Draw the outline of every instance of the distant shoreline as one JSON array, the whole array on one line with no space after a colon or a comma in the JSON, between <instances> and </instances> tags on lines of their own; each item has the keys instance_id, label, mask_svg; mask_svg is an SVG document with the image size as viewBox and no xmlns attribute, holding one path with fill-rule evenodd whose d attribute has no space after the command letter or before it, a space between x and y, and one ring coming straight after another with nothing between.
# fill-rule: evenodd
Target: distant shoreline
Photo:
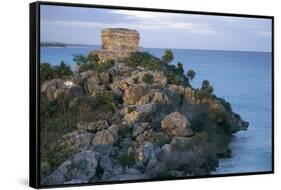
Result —
<instances>
[{"instance_id":1,"label":"distant shoreline","mask_svg":"<svg viewBox=\"0 0 281 190\"><path fill-rule=\"evenodd\" d=\"M204 49L199 49L183 48L167 48L151 47L140 47L140 50L147 49L165 49L182 50L186 50L203 51L212 51L229 52L237 52L254 53L273 53L270 51L261 51L239 50L226 50ZM74 47L82 47L99 46L99 47L102 45L98 45L82 44L65 44L64 48L65 47L71 48ZM42 46L40 47L49 48L59 48L63 46Z\"/></svg>"},{"instance_id":2,"label":"distant shoreline","mask_svg":"<svg viewBox=\"0 0 281 190\"><path fill-rule=\"evenodd\" d=\"M40 47L67 47L67 44L60 42L40 42Z\"/></svg>"}]
</instances>

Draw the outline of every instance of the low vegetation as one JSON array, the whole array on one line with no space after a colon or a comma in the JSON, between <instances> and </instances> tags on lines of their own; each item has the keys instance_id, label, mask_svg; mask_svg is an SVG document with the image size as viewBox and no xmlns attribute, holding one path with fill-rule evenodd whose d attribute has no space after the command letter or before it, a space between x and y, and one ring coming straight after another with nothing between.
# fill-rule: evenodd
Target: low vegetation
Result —
<instances>
[{"instance_id":1,"label":"low vegetation","mask_svg":"<svg viewBox=\"0 0 281 190\"><path fill-rule=\"evenodd\" d=\"M117 158L120 163L124 168L132 165L135 163L135 157L134 153L125 153L123 154L122 154Z\"/></svg>"},{"instance_id":2,"label":"low vegetation","mask_svg":"<svg viewBox=\"0 0 281 190\"><path fill-rule=\"evenodd\" d=\"M128 66L133 67L142 67L151 70L161 70L161 60L158 58L154 56L147 52L135 52L131 54L131 56L125 59L125 62Z\"/></svg>"},{"instance_id":3,"label":"low vegetation","mask_svg":"<svg viewBox=\"0 0 281 190\"><path fill-rule=\"evenodd\" d=\"M97 92L95 96L96 100L96 105L95 107L96 109L106 113L107 112L114 112L116 110L116 106L114 102L114 97L113 93L105 91L99 91L101 92Z\"/></svg>"},{"instance_id":4,"label":"low vegetation","mask_svg":"<svg viewBox=\"0 0 281 190\"><path fill-rule=\"evenodd\" d=\"M99 73L106 71L114 65L114 60L108 60L104 62L101 63L99 58L98 55L94 54L90 54L86 57L80 54L76 55L73 55L73 61L75 62L78 67L78 72L82 72L90 70L96 71Z\"/></svg>"},{"instance_id":5,"label":"low vegetation","mask_svg":"<svg viewBox=\"0 0 281 190\"><path fill-rule=\"evenodd\" d=\"M125 63L127 66L134 67L142 67L146 69L153 70L163 71L168 79L168 83L177 85L190 86L188 81L188 77L184 75L184 71L183 64L179 62L178 61L177 65L170 64L174 58L174 56L171 50L166 50L164 54L161 59L158 58L154 56L147 52L136 52L131 54L131 56L126 59L125 58ZM150 83L149 79L148 80Z\"/></svg>"},{"instance_id":6,"label":"low vegetation","mask_svg":"<svg viewBox=\"0 0 281 190\"><path fill-rule=\"evenodd\" d=\"M147 73L147 75L146 73L143 77L143 81L148 84L152 84L153 82L153 76L152 75Z\"/></svg>"},{"instance_id":7,"label":"low vegetation","mask_svg":"<svg viewBox=\"0 0 281 190\"><path fill-rule=\"evenodd\" d=\"M66 76L70 76L74 74L73 73L69 65L68 65L62 61L60 64L61 65L54 65L56 66L51 65L48 63L44 63L40 65L40 82L41 84L45 81L57 78L61 78Z\"/></svg>"}]
</instances>

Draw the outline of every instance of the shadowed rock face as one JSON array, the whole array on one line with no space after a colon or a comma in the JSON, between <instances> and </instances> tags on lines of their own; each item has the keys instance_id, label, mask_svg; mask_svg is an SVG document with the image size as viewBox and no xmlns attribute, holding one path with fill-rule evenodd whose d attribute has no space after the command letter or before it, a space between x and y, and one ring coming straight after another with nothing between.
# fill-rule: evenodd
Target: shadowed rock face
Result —
<instances>
[{"instance_id":1,"label":"shadowed rock face","mask_svg":"<svg viewBox=\"0 0 281 190\"><path fill-rule=\"evenodd\" d=\"M94 51L90 53L95 54L99 56L101 62L103 62L109 60L121 61L125 59L127 57L133 52L135 52L139 50L139 41L140 37L139 33L135 30L133 30L122 28L106 28L108 29L103 29L101 34L102 40L102 49L100 50Z\"/></svg>"}]
</instances>

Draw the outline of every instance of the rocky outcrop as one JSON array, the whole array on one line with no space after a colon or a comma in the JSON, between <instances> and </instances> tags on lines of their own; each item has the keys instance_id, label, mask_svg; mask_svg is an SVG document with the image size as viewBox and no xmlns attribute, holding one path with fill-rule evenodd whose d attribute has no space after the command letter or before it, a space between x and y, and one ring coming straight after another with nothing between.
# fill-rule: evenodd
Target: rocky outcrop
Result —
<instances>
[{"instance_id":1,"label":"rocky outcrop","mask_svg":"<svg viewBox=\"0 0 281 190\"><path fill-rule=\"evenodd\" d=\"M89 132L94 133L101 130L106 129L109 127L108 122L105 120L99 120L101 121L93 122L79 122L77 125L78 132L79 131L85 131Z\"/></svg>"},{"instance_id":2,"label":"rocky outcrop","mask_svg":"<svg viewBox=\"0 0 281 190\"><path fill-rule=\"evenodd\" d=\"M129 123L143 121L149 121L152 119L154 112L155 114L156 108L156 104L152 103L148 103L150 104L140 105L129 106L122 109L121 112L124 116L124 120Z\"/></svg>"},{"instance_id":3,"label":"rocky outcrop","mask_svg":"<svg viewBox=\"0 0 281 190\"><path fill-rule=\"evenodd\" d=\"M48 152L51 158L44 160L43 166L51 167L41 177L42 184L63 184L98 182L103 181L132 180L173 177L181 177L199 175L209 175L218 165L219 157L230 156L231 152L228 146L234 133L241 130L246 130L249 124L225 105L222 100L214 96L198 100L198 90L192 88L188 83L182 84L171 83L171 76L168 71L169 67L162 65L165 69L159 70L151 70L141 67L131 67L119 60L110 68L102 72L92 70L76 73L71 77L66 77L45 81L41 86L41 98L46 105L65 106L60 111L65 112L59 117L75 118L75 122L70 124L68 129L59 129L67 132L57 135L55 140L55 148ZM118 60L127 56L120 54L138 50L138 34L131 30L104 30L103 37L103 50L94 53L105 51L106 56L100 56L104 59L114 58ZM44 115L53 118L52 108L49 113ZM55 121L60 126L62 122L57 117Z\"/></svg>"},{"instance_id":4,"label":"rocky outcrop","mask_svg":"<svg viewBox=\"0 0 281 190\"><path fill-rule=\"evenodd\" d=\"M80 86L69 79L64 80L62 79L55 79L48 81L44 82L41 86L41 92L46 94L46 96L50 102L51 101L58 99L67 99L79 96L83 96L84 94L84 92L81 86Z\"/></svg>"},{"instance_id":5,"label":"rocky outcrop","mask_svg":"<svg viewBox=\"0 0 281 190\"><path fill-rule=\"evenodd\" d=\"M118 133L118 129L116 125L113 125L111 126L107 129L102 130L96 133L94 138L92 142L92 145L96 145L111 144L111 145L115 143L117 141L118 135L117 137Z\"/></svg>"},{"instance_id":6,"label":"rocky outcrop","mask_svg":"<svg viewBox=\"0 0 281 190\"><path fill-rule=\"evenodd\" d=\"M73 183L75 179L76 180L78 180L80 184L81 183L88 183L91 179L95 177L98 164L100 157L100 155L94 152L89 151L85 151L77 154L73 156L61 164L56 171L53 172L50 176L46 177L43 181L43 185L49 185L64 184Z\"/></svg>"},{"instance_id":7,"label":"rocky outcrop","mask_svg":"<svg viewBox=\"0 0 281 190\"><path fill-rule=\"evenodd\" d=\"M129 104L127 105L136 104L136 102L140 100L146 93L148 93L149 90L147 86L145 85L132 85L127 88L125 88L123 98L124 103Z\"/></svg>"},{"instance_id":8,"label":"rocky outcrop","mask_svg":"<svg viewBox=\"0 0 281 190\"><path fill-rule=\"evenodd\" d=\"M185 137L194 135L193 134L193 132L190 126L190 124L188 120L183 115L178 112L175 112L165 116L166 117L162 120L161 125L162 127L167 133L168 134L172 136L180 136Z\"/></svg>"}]
</instances>

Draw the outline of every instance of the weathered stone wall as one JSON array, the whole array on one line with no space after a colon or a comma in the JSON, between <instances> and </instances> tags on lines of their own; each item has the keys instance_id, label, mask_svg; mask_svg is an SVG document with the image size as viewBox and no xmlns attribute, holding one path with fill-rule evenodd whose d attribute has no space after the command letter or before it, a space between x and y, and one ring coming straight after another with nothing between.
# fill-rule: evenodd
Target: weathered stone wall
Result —
<instances>
[{"instance_id":1,"label":"weathered stone wall","mask_svg":"<svg viewBox=\"0 0 281 190\"><path fill-rule=\"evenodd\" d=\"M139 34L136 30L132 30L121 28L108 28L110 29L106 29L102 30L102 49L114 51L119 50L124 51L122 50L131 51L138 51L139 45L139 38L140 40Z\"/></svg>"},{"instance_id":2,"label":"weathered stone wall","mask_svg":"<svg viewBox=\"0 0 281 190\"><path fill-rule=\"evenodd\" d=\"M135 52L139 50L139 43L140 37L139 33L135 30L132 30L124 28L108 28L102 30L102 35L101 33L102 41L102 49L91 52L89 53L93 54L97 54L98 55L100 59L100 63L111 59L117 61L122 61L127 57L133 52Z\"/></svg>"},{"instance_id":3,"label":"weathered stone wall","mask_svg":"<svg viewBox=\"0 0 281 190\"><path fill-rule=\"evenodd\" d=\"M100 62L101 63L102 63L108 60L113 60L119 62L119 61L123 61L126 57L130 56L131 53L136 51L125 51L127 50L123 51L119 50L115 51L105 50L101 49L103 50L99 50L91 52L93 54L94 54L98 55Z\"/></svg>"}]
</instances>

